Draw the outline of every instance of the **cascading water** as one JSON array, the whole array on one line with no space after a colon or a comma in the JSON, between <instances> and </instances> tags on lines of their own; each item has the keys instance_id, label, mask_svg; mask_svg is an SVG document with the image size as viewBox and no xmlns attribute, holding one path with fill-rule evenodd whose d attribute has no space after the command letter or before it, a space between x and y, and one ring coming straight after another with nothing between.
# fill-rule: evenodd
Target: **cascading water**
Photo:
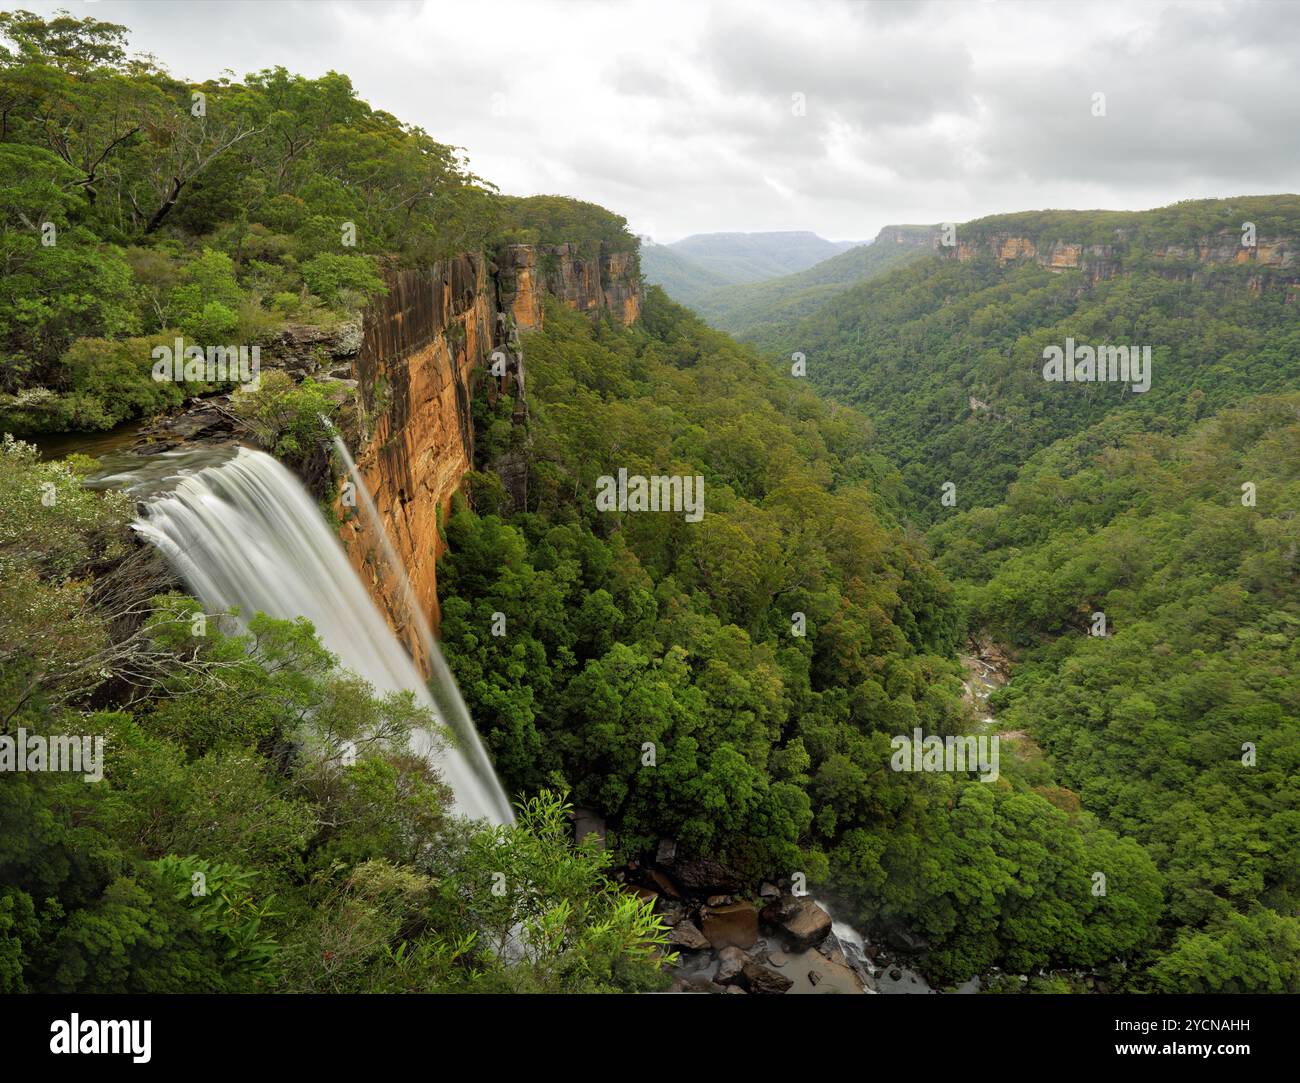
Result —
<instances>
[{"instance_id":1,"label":"cascading water","mask_svg":"<svg viewBox=\"0 0 1300 1083\"><path fill-rule=\"evenodd\" d=\"M432 677L431 691L434 696L440 719L451 728L459 745L466 752L466 761L479 777L484 786L500 791L500 787L470 714L448 665L434 638L428 621L419 605L405 568L386 530L377 508L348 448L327 418L321 418L333 437L333 444L353 481L361 504L389 571L397 582L408 627L414 630ZM502 793L505 822L513 821L508 802Z\"/></svg>"},{"instance_id":2,"label":"cascading water","mask_svg":"<svg viewBox=\"0 0 1300 1083\"><path fill-rule=\"evenodd\" d=\"M315 503L290 471L266 454L242 447L226 460L183 477L169 490L152 497L134 527L164 554L190 590L212 612L237 606L245 616L260 611L278 619L305 617L311 621L322 643L351 671L368 681L378 693L409 690L453 733L454 745L442 748L429 731L417 730L410 739L413 750L430 758L453 791L455 813L497 824L512 823L513 815L449 671L425 623L422 627L437 692L430 688L389 627ZM375 521L383 542L382 525Z\"/></svg>"}]
</instances>

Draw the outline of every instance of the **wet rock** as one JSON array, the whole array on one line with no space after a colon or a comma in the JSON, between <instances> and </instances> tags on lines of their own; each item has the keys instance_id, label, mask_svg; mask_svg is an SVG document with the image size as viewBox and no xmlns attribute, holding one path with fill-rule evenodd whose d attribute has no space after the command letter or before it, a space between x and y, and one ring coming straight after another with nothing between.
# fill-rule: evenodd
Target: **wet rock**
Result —
<instances>
[{"instance_id":1,"label":"wet rock","mask_svg":"<svg viewBox=\"0 0 1300 1083\"><path fill-rule=\"evenodd\" d=\"M746 995L747 991L738 985L731 985L726 988L726 994L739 994Z\"/></svg>"},{"instance_id":2,"label":"wet rock","mask_svg":"<svg viewBox=\"0 0 1300 1083\"><path fill-rule=\"evenodd\" d=\"M671 865L675 861L677 849L677 844L675 840L663 839L659 841L656 852L655 863L661 865Z\"/></svg>"},{"instance_id":3,"label":"wet rock","mask_svg":"<svg viewBox=\"0 0 1300 1083\"><path fill-rule=\"evenodd\" d=\"M793 950L805 950L821 943L831 931L831 916L811 899L785 895L765 906L762 912L762 918L765 923L779 930L789 940Z\"/></svg>"},{"instance_id":4,"label":"wet rock","mask_svg":"<svg viewBox=\"0 0 1300 1083\"><path fill-rule=\"evenodd\" d=\"M177 441L161 440L143 444L132 449L132 453L144 456L158 455L176 449L179 445Z\"/></svg>"},{"instance_id":5,"label":"wet rock","mask_svg":"<svg viewBox=\"0 0 1300 1083\"><path fill-rule=\"evenodd\" d=\"M709 949L710 943L692 921L683 920L673 927L669 935L669 945L686 950L700 951Z\"/></svg>"},{"instance_id":6,"label":"wet rock","mask_svg":"<svg viewBox=\"0 0 1300 1083\"><path fill-rule=\"evenodd\" d=\"M757 994L782 994L792 987L793 981L771 969L756 963L750 963L743 968L743 975L750 991Z\"/></svg>"},{"instance_id":7,"label":"wet rock","mask_svg":"<svg viewBox=\"0 0 1300 1083\"><path fill-rule=\"evenodd\" d=\"M780 889L775 885L768 882L765 882L760 885L759 894L761 898L775 899L780 897L781 893Z\"/></svg>"},{"instance_id":8,"label":"wet rock","mask_svg":"<svg viewBox=\"0 0 1300 1083\"><path fill-rule=\"evenodd\" d=\"M719 984L730 985L742 980L744 967L755 961L746 952L737 947L730 946L724 948L718 953L719 963L715 979Z\"/></svg>"},{"instance_id":9,"label":"wet rock","mask_svg":"<svg viewBox=\"0 0 1300 1083\"><path fill-rule=\"evenodd\" d=\"M824 940L815 950L830 961L842 965L849 965L849 961L836 939L832 936Z\"/></svg>"},{"instance_id":10,"label":"wet rock","mask_svg":"<svg viewBox=\"0 0 1300 1083\"><path fill-rule=\"evenodd\" d=\"M725 905L705 907L700 916L704 935L715 949L734 946L744 949L752 947L758 939L758 912L752 904L745 902L735 902Z\"/></svg>"},{"instance_id":11,"label":"wet rock","mask_svg":"<svg viewBox=\"0 0 1300 1083\"><path fill-rule=\"evenodd\" d=\"M149 435L159 437L164 440L185 442L207 440L232 434L236 426L230 415L210 402L196 402L193 406L176 416L165 420L150 429Z\"/></svg>"},{"instance_id":12,"label":"wet rock","mask_svg":"<svg viewBox=\"0 0 1300 1083\"><path fill-rule=\"evenodd\" d=\"M818 971L814 969L808 971L807 977L809 981L813 986L817 986L822 980L822 974Z\"/></svg>"},{"instance_id":13,"label":"wet rock","mask_svg":"<svg viewBox=\"0 0 1300 1083\"><path fill-rule=\"evenodd\" d=\"M710 895L706 901L706 905L712 907L718 907L733 903L733 898L728 895Z\"/></svg>"},{"instance_id":14,"label":"wet rock","mask_svg":"<svg viewBox=\"0 0 1300 1083\"><path fill-rule=\"evenodd\" d=\"M707 993L712 991L713 982L705 973L697 973L689 976L687 983L688 987L691 992Z\"/></svg>"}]
</instances>

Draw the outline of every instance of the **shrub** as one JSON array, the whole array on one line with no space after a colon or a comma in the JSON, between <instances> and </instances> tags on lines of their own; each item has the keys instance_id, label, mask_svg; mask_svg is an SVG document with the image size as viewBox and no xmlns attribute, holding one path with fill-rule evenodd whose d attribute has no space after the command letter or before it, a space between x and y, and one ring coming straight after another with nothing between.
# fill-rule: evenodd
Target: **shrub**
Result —
<instances>
[{"instance_id":1,"label":"shrub","mask_svg":"<svg viewBox=\"0 0 1300 1083\"><path fill-rule=\"evenodd\" d=\"M312 293L331 305L340 304L340 291L351 290L363 296L378 292L385 292L385 288L372 259L363 255L321 253L306 261L302 267L303 277Z\"/></svg>"}]
</instances>

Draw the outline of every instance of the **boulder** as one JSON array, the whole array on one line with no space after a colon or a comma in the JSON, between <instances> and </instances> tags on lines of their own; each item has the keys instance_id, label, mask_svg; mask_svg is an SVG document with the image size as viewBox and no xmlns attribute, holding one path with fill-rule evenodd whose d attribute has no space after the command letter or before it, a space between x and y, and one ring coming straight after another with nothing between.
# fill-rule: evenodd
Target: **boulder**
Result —
<instances>
[{"instance_id":1,"label":"boulder","mask_svg":"<svg viewBox=\"0 0 1300 1083\"><path fill-rule=\"evenodd\" d=\"M736 946L724 947L718 954L719 964L714 980L718 983L724 985L731 985L742 980L744 967L754 961L746 952Z\"/></svg>"},{"instance_id":2,"label":"boulder","mask_svg":"<svg viewBox=\"0 0 1300 1083\"><path fill-rule=\"evenodd\" d=\"M728 947L751 948L758 939L758 912L752 904L743 901L717 906L707 906L701 912L701 922L704 935L715 949Z\"/></svg>"},{"instance_id":3,"label":"boulder","mask_svg":"<svg viewBox=\"0 0 1300 1083\"><path fill-rule=\"evenodd\" d=\"M692 992L703 993L712 992L711 988L713 984L706 974L702 973L691 974L687 979L688 990Z\"/></svg>"},{"instance_id":4,"label":"boulder","mask_svg":"<svg viewBox=\"0 0 1300 1083\"><path fill-rule=\"evenodd\" d=\"M760 885L759 892L759 897L767 899L772 899L779 898L781 894L780 888L775 885L768 882L765 882Z\"/></svg>"},{"instance_id":5,"label":"boulder","mask_svg":"<svg viewBox=\"0 0 1300 1083\"><path fill-rule=\"evenodd\" d=\"M659 841L656 852L655 863L661 865L671 865L675 861L677 848L676 840L664 839Z\"/></svg>"},{"instance_id":6,"label":"boulder","mask_svg":"<svg viewBox=\"0 0 1300 1083\"><path fill-rule=\"evenodd\" d=\"M831 931L832 920L829 914L809 898L785 895L765 906L762 912L763 921L778 930L787 938L793 950L806 950L820 944Z\"/></svg>"},{"instance_id":7,"label":"boulder","mask_svg":"<svg viewBox=\"0 0 1300 1083\"><path fill-rule=\"evenodd\" d=\"M203 405L188 411L165 423L164 427L172 437L185 441L197 441L231 433L235 427L229 415L212 406Z\"/></svg>"},{"instance_id":8,"label":"boulder","mask_svg":"<svg viewBox=\"0 0 1300 1083\"><path fill-rule=\"evenodd\" d=\"M683 920L673 927L669 935L669 945L692 951L708 950L710 943L692 921Z\"/></svg>"},{"instance_id":9,"label":"boulder","mask_svg":"<svg viewBox=\"0 0 1300 1083\"><path fill-rule=\"evenodd\" d=\"M743 974L750 992L758 994L783 994L794 985L793 981L769 968L757 963L751 962L743 968Z\"/></svg>"}]
</instances>

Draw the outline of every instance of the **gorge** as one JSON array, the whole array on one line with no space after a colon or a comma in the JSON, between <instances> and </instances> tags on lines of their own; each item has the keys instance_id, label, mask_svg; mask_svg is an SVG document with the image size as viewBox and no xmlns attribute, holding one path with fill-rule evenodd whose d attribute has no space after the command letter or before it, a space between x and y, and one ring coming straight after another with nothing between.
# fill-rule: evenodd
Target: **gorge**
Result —
<instances>
[{"instance_id":1,"label":"gorge","mask_svg":"<svg viewBox=\"0 0 1300 1083\"><path fill-rule=\"evenodd\" d=\"M797 232L703 234L671 253L645 249L696 296L690 308L646 281L627 218L567 196L505 194L419 124L363 101L347 77L275 67L187 84L145 56L126 56L125 28L71 15L0 14L0 719L6 732L55 748L60 736L100 741L92 783L65 770L4 771L0 778L0 989L46 993L1086 992L1299 991L1297 464L1300 464L1300 196L1255 195L1175 202L1148 211L1024 211L956 223L882 227L868 246ZM576 154L552 175L579 186L603 177L634 212L636 184L653 185L674 219L736 225L663 172L653 141L618 162ZM985 198L950 204L917 186L912 202L870 206L860 185L821 229L860 238L887 222L941 219L1009 204ZM256 380L232 384L229 369L152 364L233 345L259 361ZM820 93L806 113L754 116L814 154L828 103ZM452 108L466 87L421 98L421 108ZM780 215L806 213L779 177ZM484 65L485 77L525 77L526 65ZM589 123L594 97L560 113Z\"/></svg>"}]
</instances>

